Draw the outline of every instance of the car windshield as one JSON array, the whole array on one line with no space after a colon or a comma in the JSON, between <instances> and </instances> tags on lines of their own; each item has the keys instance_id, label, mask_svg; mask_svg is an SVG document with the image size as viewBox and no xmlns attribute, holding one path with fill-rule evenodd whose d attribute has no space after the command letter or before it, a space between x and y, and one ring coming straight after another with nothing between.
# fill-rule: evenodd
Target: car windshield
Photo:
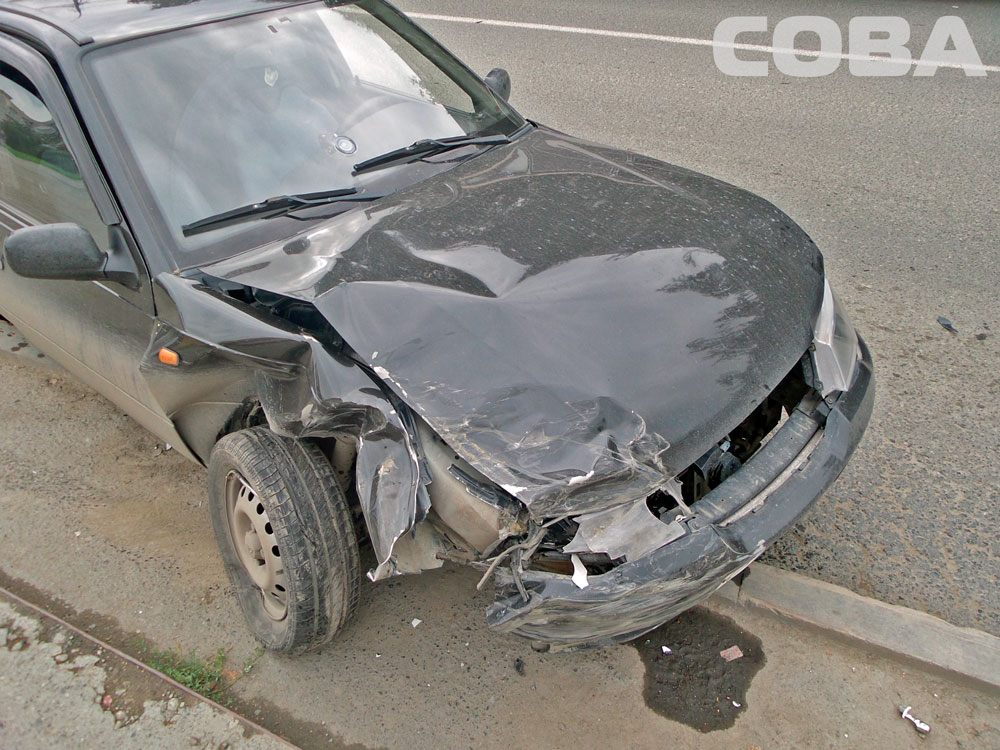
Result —
<instances>
[{"instance_id":1,"label":"car windshield","mask_svg":"<svg viewBox=\"0 0 1000 750\"><path fill-rule=\"evenodd\" d=\"M186 236L183 227L274 197L354 189L361 193L384 193L409 185L491 145L471 145L353 175L354 165L424 139L515 134L526 122L462 64L392 7L378 0L363 0L335 7L318 4L289 7L111 45L87 56L86 61L149 209L168 235L178 267L189 267L232 254L251 245L297 231L286 213L266 212ZM329 203L324 208L295 214L297 218L375 204L357 201Z\"/></svg>"}]
</instances>

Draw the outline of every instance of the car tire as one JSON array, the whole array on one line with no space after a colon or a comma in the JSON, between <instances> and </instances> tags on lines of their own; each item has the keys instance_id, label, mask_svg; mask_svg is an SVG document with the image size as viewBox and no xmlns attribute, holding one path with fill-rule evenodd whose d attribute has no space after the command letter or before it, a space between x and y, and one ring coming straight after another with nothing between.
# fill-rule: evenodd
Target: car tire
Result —
<instances>
[{"instance_id":1,"label":"car tire","mask_svg":"<svg viewBox=\"0 0 1000 750\"><path fill-rule=\"evenodd\" d=\"M360 570L358 547L349 506L330 464L318 447L310 442L277 436L265 427L256 427L225 435L214 447L208 466L210 505L213 526L223 561L246 619L256 637L268 649L289 654L312 650L331 640L345 625L358 607Z\"/></svg>"}]
</instances>

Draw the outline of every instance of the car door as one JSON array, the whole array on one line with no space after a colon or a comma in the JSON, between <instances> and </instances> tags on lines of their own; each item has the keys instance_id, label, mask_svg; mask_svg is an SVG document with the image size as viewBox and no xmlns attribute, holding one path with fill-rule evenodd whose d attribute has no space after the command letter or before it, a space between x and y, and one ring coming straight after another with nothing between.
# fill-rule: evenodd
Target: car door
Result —
<instances>
[{"instance_id":1,"label":"car door","mask_svg":"<svg viewBox=\"0 0 1000 750\"><path fill-rule=\"evenodd\" d=\"M89 231L100 248L107 250L113 240L131 246L137 273L136 282L29 279L13 273L10 268L0 269L0 313L9 319L29 341L118 405L154 433L179 445L172 422L159 408L138 368L148 347L154 323L154 304L148 272L130 237L59 81L43 58L16 41L0 35L0 242L20 227L73 221Z\"/></svg>"}]
</instances>

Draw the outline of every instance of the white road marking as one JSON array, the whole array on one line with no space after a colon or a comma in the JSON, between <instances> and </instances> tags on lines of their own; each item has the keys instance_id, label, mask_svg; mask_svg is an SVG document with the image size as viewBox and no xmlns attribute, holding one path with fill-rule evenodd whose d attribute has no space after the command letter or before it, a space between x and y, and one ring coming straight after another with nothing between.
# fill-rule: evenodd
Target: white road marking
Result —
<instances>
[{"instance_id":1,"label":"white road marking","mask_svg":"<svg viewBox=\"0 0 1000 750\"><path fill-rule=\"evenodd\" d=\"M913 60L883 56L874 56L845 53L831 53L799 48L790 49L757 44L717 42L713 40L646 33L524 22L413 12L406 13L414 19L533 30L651 41L692 46L713 47L770 53L792 53L806 57L833 58L844 60L867 61L931 65L973 71L1000 72L1000 65L985 65L925 60L921 61L915 56Z\"/></svg>"}]
</instances>

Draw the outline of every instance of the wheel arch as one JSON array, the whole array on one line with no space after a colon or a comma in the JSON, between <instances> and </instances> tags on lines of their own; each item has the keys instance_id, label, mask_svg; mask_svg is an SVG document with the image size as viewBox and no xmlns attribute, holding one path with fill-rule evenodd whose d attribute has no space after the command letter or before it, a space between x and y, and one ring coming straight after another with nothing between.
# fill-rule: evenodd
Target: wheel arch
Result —
<instances>
[{"instance_id":1,"label":"wheel arch","mask_svg":"<svg viewBox=\"0 0 1000 750\"><path fill-rule=\"evenodd\" d=\"M172 420L178 433L202 464L207 464L212 450L219 439L231 433L254 426L268 425L259 397L253 395L249 395L241 401L199 402L185 405L172 415Z\"/></svg>"}]
</instances>

